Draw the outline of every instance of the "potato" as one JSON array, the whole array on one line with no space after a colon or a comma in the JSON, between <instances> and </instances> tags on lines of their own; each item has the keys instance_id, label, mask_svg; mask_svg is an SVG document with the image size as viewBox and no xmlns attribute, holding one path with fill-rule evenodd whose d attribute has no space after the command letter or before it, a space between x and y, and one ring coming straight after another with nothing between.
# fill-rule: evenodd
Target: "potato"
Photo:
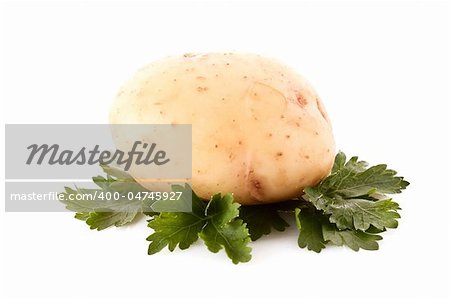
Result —
<instances>
[{"instance_id":1,"label":"potato","mask_svg":"<svg viewBox=\"0 0 450 299\"><path fill-rule=\"evenodd\" d=\"M313 186L330 173L335 153L335 145L329 118L317 93L303 78L286 66L274 60L251 54L223 53L192 54L164 59L150 64L141 69L119 92L110 113L110 122L114 124L192 124L192 188L199 196L206 199L216 192L233 192L237 202L247 205L277 202L298 196L306 186Z\"/></svg>"}]
</instances>

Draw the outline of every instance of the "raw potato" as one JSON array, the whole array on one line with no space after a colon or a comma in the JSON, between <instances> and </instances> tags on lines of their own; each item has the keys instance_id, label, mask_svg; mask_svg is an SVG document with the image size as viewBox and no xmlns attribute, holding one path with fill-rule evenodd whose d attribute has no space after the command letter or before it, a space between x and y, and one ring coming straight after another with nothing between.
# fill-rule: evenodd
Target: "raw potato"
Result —
<instances>
[{"instance_id":1,"label":"raw potato","mask_svg":"<svg viewBox=\"0 0 450 299\"><path fill-rule=\"evenodd\" d=\"M335 154L334 141L330 121L319 97L312 87L300 76L287 67L276 61L252 54L220 53L187 54L183 56L164 59L150 64L140 70L119 92L110 113L110 122L114 124L192 124L192 188L200 197L207 198L218 192L233 192L236 201L242 204L258 204L282 201L299 195L304 187L315 185L330 172Z\"/></svg>"}]
</instances>

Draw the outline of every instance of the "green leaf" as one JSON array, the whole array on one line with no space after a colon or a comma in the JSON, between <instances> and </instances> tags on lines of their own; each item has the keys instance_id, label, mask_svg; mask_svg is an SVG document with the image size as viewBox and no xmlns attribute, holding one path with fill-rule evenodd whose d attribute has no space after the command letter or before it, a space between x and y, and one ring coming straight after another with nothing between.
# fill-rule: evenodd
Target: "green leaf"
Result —
<instances>
[{"instance_id":1,"label":"green leaf","mask_svg":"<svg viewBox=\"0 0 450 299\"><path fill-rule=\"evenodd\" d=\"M329 241L335 245L340 246L345 245L352 249L352 250L357 251L361 248L367 250L376 250L379 248L378 241L382 239L382 237L376 234L372 234L358 230L338 230L335 225L330 224L326 225L326 223L323 227L323 236L325 241Z\"/></svg>"},{"instance_id":2,"label":"green leaf","mask_svg":"<svg viewBox=\"0 0 450 299\"><path fill-rule=\"evenodd\" d=\"M85 194L93 194L96 192L102 192L102 190L88 189L83 189L79 188L73 189L66 187L66 191L63 193L64 199L60 201L65 204L67 209L76 212L75 218L86 222L87 225L92 229L102 230L111 226L122 226L131 222L139 215L142 213L142 202L136 201L130 201L126 199L112 200L70 200L68 195Z\"/></svg>"},{"instance_id":3,"label":"green leaf","mask_svg":"<svg viewBox=\"0 0 450 299\"><path fill-rule=\"evenodd\" d=\"M369 195L376 192L390 194L399 193L410 184L400 176L396 176L397 173L393 170L387 169L387 165L381 164L367 168L367 163L363 161L358 161L358 157L353 157L347 162L345 162L346 157L343 153L339 153L336 157L331 174L321 182L317 188L322 193L326 195L340 195L343 197L356 197L364 195Z\"/></svg>"},{"instance_id":4,"label":"green leaf","mask_svg":"<svg viewBox=\"0 0 450 299\"><path fill-rule=\"evenodd\" d=\"M61 202L66 205L66 209L76 212L75 218L84 221L92 229L102 230L111 226L122 226L135 220L138 215L142 214L144 205L148 204L143 200L128 200L127 196L128 192L148 192L148 190L139 185L130 175L119 169L111 166L101 165L107 176L106 177L98 176L93 178L94 182L100 189L91 189L74 187L74 189L66 187L65 192L61 193L63 197ZM92 200L81 200L69 199L72 195L74 199L76 195L81 195L92 198ZM106 199L108 194L111 195L116 193L120 195L117 200L113 198L109 200Z\"/></svg>"},{"instance_id":5,"label":"green leaf","mask_svg":"<svg viewBox=\"0 0 450 299\"><path fill-rule=\"evenodd\" d=\"M385 193L399 193L409 184L401 177L397 176L395 171L387 169L386 165L379 165L368 168L367 162L359 161L357 157L353 157L347 162L344 153L339 153L336 157L332 172L329 176L322 181L318 186L305 188L303 198L311 203L318 209L324 211L324 213L330 215L329 219L331 223L335 223L339 229L353 229L365 231L371 226L375 227L382 230L386 228L396 228L398 225L397 219L401 217L397 212L399 205L390 199L386 198Z\"/></svg>"},{"instance_id":6,"label":"green leaf","mask_svg":"<svg viewBox=\"0 0 450 299\"><path fill-rule=\"evenodd\" d=\"M190 186L186 184L182 193L188 192L192 192L192 212L191 213L183 212L162 212L149 221L148 226L155 231L146 239L151 242L148 249L148 254L154 254L160 251L167 246L171 252L178 246L181 249L186 249L190 247L190 245L197 241L199 233L207 222L207 219L205 213L206 204L191 191ZM175 188L180 191L182 187L179 186Z\"/></svg>"},{"instance_id":7,"label":"green leaf","mask_svg":"<svg viewBox=\"0 0 450 299\"><path fill-rule=\"evenodd\" d=\"M140 214L140 209L133 209L130 207L127 211L119 212L116 211L112 212L90 212L89 217L85 219L80 219L85 221L88 226L92 229L102 230L107 228L111 226L122 226L131 222Z\"/></svg>"},{"instance_id":8,"label":"green leaf","mask_svg":"<svg viewBox=\"0 0 450 299\"><path fill-rule=\"evenodd\" d=\"M251 258L251 249L248 245L250 241L249 233L245 223L240 219L236 219L239 214L239 204L233 202L233 197L231 194L227 194L222 198L220 194L216 194L211 199L206 209L206 215L208 219L208 222L200 233L200 236L209 250L215 253L223 248L233 263L248 262Z\"/></svg>"},{"instance_id":9,"label":"green leaf","mask_svg":"<svg viewBox=\"0 0 450 299\"><path fill-rule=\"evenodd\" d=\"M131 182L135 182L134 178L126 172L118 167L115 166L110 164L100 164L100 166L106 174L112 177L114 177L113 181L117 182L118 181Z\"/></svg>"},{"instance_id":10,"label":"green leaf","mask_svg":"<svg viewBox=\"0 0 450 299\"><path fill-rule=\"evenodd\" d=\"M207 205L190 190L192 193L192 212L163 212L153 218L147 225L155 231L147 239L150 243L148 253L153 254L160 251L167 246L171 252L178 246L181 249L186 249L200 237L211 252L215 253L224 248L233 263L246 262L251 259L249 243L250 239L246 225L242 220L237 218L239 214L239 204L233 202L233 197L230 193L223 197L219 194L215 194L211 199ZM189 188L188 184L185 188Z\"/></svg>"},{"instance_id":11,"label":"green leaf","mask_svg":"<svg viewBox=\"0 0 450 299\"><path fill-rule=\"evenodd\" d=\"M366 231L371 225L379 229L392 228L397 228L398 224L397 218L401 216L396 212L399 207L399 205L391 200L372 201L360 199L350 199L348 200L337 198L326 208L325 213L330 214L330 221L336 224L339 229L351 228Z\"/></svg>"},{"instance_id":12,"label":"green leaf","mask_svg":"<svg viewBox=\"0 0 450 299\"><path fill-rule=\"evenodd\" d=\"M323 235L322 230L322 224L326 220L321 212L316 210L313 208L296 208L295 211L295 215L297 227L299 231L298 244L300 248L306 248L310 250L314 251L318 253L325 247L326 242Z\"/></svg>"},{"instance_id":13,"label":"green leaf","mask_svg":"<svg viewBox=\"0 0 450 299\"><path fill-rule=\"evenodd\" d=\"M165 247L168 246L169 250L173 251L177 245L181 249L186 249L198 239L198 234L202 229L207 220L204 219L193 214L178 212L180 213L172 212L163 212L148 223L148 227L154 229L154 233L149 236L146 240L151 242L148 249L148 254L154 254L160 251Z\"/></svg>"},{"instance_id":14,"label":"green leaf","mask_svg":"<svg viewBox=\"0 0 450 299\"><path fill-rule=\"evenodd\" d=\"M390 199L377 201L362 199L345 199L337 195L333 198L319 193L313 189L309 188L305 190L305 198L317 208L330 215L330 222L335 223L339 229L354 229L366 231L371 225L379 229L391 228L395 228L399 225L397 219L401 217L397 212L399 205Z\"/></svg>"},{"instance_id":15,"label":"green leaf","mask_svg":"<svg viewBox=\"0 0 450 299\"><path fill-rule=\"evenodd\" d=\"M322 213L322 212L311 207L311 208L296 209L295 213L299 234L298 243L299 247L308 249L316 252L320 252L328 242L338 246L342 246L344 245L355 251L360 249L371 250L378 250L378 241L382 239L378 234L383 231L373 227L371 227L366 231L351 229L340 230L336 225L330 222L327 216Z\"/></svg>"},{"instance_id":16,"label":"green leaf","mask_svg":"<svg viewBox=\"0 0 450 299\"><path fill-rule=\"evenodd\" d=\"M344 167L346 161L346 157L344 153L340 151L338 154L336 154L333 166L331 172L332 174L335 173Z\"/></svg>"},{"instance_id":17,"label":"green leaf","mask_svg":"<svg viewBox=\"0 0 450 299\"><path fill-rule=\"evenodd\" d=\"M240 206L239 218L243 220L247 225L252 241L254 241L260 238L264 235L270 234L273 228L278 231L284 231L289 225L280 215L278 209L280 208L278 204L268 204L264 205L244 206Z\"/></svg>"},{"instance_id":18,"label":"green leaf","mask_svg":"<svg viewBox=\"0 0 450 299\"><path fill-rule=\"evenodd\" d=\"M89 214L91 213L87 212L79 212L81 213L76 213L74 217L77 219L84 221L86 221L89 217L90 215Z\"/></svg>"}]
</instances>

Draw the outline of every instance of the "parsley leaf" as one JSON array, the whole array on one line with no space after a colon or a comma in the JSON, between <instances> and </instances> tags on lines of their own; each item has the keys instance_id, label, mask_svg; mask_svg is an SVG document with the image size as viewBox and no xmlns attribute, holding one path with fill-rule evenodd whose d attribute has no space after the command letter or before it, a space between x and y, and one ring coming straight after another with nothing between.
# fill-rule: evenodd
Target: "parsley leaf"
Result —
<instances>
[{"instance_id":1,"label":"parsley leaf","mask_svg":"<svg viewBox=\"0 0 450 299\"><path fill-rule=\"evenodd\" d=\"M90 212L88 217L85 219L81 219L81 220L85 221L88 226L92 229L102 230L107 228L111 226L122 226L126 224L130 223L140 214L140 210L138 208L134 209L132 208L127 211L101 212ZM78 219L81 218L74 217Z\"/></svg>"},{"instance_id":2,"label":"parsley leaf","mask_svg":"<svg viewBox=\"0 0 450 299\"><path fill-rule=\"evenodd\" d=\"M205 223L205 219L194 214L178 212L180 213L172 212L162 212L160 215L151 220L148 225L150 228L154 229L154 233L147 238L147 241L151 241L148 250L148 254L154 254L160 251L165 247L168 246L169 250L172 251L176 248L177 244L180 249L186 249L198 239L198 235Z\"/></svg>"},{"instance_id":3,"label":"parsley leaf","mask_svg":"<svg viewBox=\"0 0 450 299\"><path fill-rule=\"evenodd\" d=\"M284 231L290 225L280 216L279 212L283 207L278 204L265 204L267 205L244 206L240 206L239 216L247 225L250 235L252 242L260 238L264 235L267 235L271 233L271 229L273 228L278 231Z\"/></svg>"},{"instance_id":4,"label":"parsley leaf","mask_svg":"<svg viewBox=\"0 0 450 299\"><path fill-rule=\"evenodd\" d=\"M148 226L154 230L154 233L149 236L146 240L151 242L148 249L148 254L154 254L160 251L167 246L171 252L178 246L181 249L186 249L198 239L198 234L206 223L205 210L206 204L200 199L190 190L192 193L192 213L180 212L162 212L149 221ZM190 189L189 184L184 187Z\"/></svg>"},{"instance_id":5,"label":"parsley leaf","mask_svg":"<svg viewBox=\"0 0 450 299\"><path fill-rule=\"evenodd\" d=\"M338 197L324 212L331 214L330 219L331 222L336 224L339 229L352 228L365 231L372 225L379 229L391 228L395 228L399 225L396 219L401 217L396 211L400 208L398 204L390 199L378 201L372 201L361 199L352 199L346 200Z\"/></svg>"},{"instance_id":6,"label":"parsley leaf","mask_svg":"<svg viewBox=\"0 0 450 299\"><path fill-rule=\"evenodd\" d=\"M207 224L200 233L200 237L202 238L209 250L215 253L224 248L227 254L233 263L248 262L251 258L251 249L248 245L250 241L249 233L245 223L240 219L236 219L239 214L239 204L233 202L233 196L229 193L222 197L219 193L213 196L207 206L205 213L208 218Z\"/></svg>"},{"instance_id":7,"label":"parsley leaf","mask_svg":"<svg viewBox=\"0 0 450 299\"><path fill-rule=\"evenodd\" d=\"M98 176L93 178L94 182L100 189L72 188L66 187L61 202L66 205L66 209L76 212L75 218L84 221L92 229L102 230L111 226L121 226L129 223L136 219L136 217L142 213L144 201L134 200L132 201L128 200L126 194L129 192L134 192L147 191L125 172L119 169L106 165L101 165L102 169L106 173L107 177ZM126 196L117 200L112 200L100 199L102 193L105 197L105 193L118 194ZM72 199L78 195L91 196L92 200L80 200Z\"/></svg>"},{"instance_id":8,"label":"parsley leaf","mask_svg":"<svg viewBox=\"0 0 450 299\"><path fill-rule=\"evenodd\" d=\"M339 153L336 157L334 165L331 174L321 182L318 186L305 188L303 198L314 205L318 209L323 211L330 216L330 222L335 223L339 229L353 229L365 231L371 226L381 229L390 228L396 228L398 225L397 219L401 217L396 211L400 209L398 204L389 199L378 200L378 198L386 198L385 193L399 193L410 184L401 177L397 176L395 171L387 169L386 165L379 165L368 168L367 163L362 161L358 161L358 157L353 157L347 162L344 153Z\"/></svg>"},{"instance_id":9,"label":"parsley leaf","mask_svg":"<svg viewBox=\"0 0 450 299\"><path fill-rule=\"evenodd\" d=\"M169 250L173 251L177 245L181 249L186 249L200 237L211 252L217 253L223 248L234 264L251 260L251 249L248 245L250 238L246 225L242 220L237 218L239 214L239 204L233 202L233 195L227 194L223 197L219 194L215 194L207 204L203 203L192 191L192 212L163 212L149 221L148 226L155 231L146 239L150 242L148 253L153 254L168 246ZM190 188L187 184L186 188Z\"/></svg>"},{"instance_id":10,"label":"parsley leaf","mask_svg":"<svg viewBox=\"0 0 450 299\"><path fill-rule=\"evenodd\" d=\"M376 201L372 200L353 198L347 199L340 196L330 197L324 195L313 188L306 188L304 197L310 202L313 203L315 207L330 215L330 221L336 224L339 229L352 228L360 230L366 230L372 225L379 229L390 228L396 228L398 225L397 219L401 217L397 212L399 205L390 199Z\"/></svg>"},{"instance_id":11,"label":"parsley leaf","mask_svg":"<svg viewBox=\"0 0 450 299\"><path fill-rule=\"evenodd\" d=\"M335 245L340 246L345 245L352 249L352 250L357 251L361 248L367 250L376 250L380 247L377 242L383 238L376 234L365 232L358 230L338 230L335 225L330 224L326 224L322 226L322 230L323 236L325 241L329 241Z\"/></svg>"},{"instance_id":12,"label":"parsley leaf","mask_svg":"<svg viewBox=\"0 0 450 299\"><path fill-rule=\"evenodd\" d=\"M387 168L385 164L376 165L368 168L367 163L363 161L358 161L358 157L352 157L347 163L345 153L339 152L336 157L331 174L327 177L315 188L325 195L340 195L343 197L351 198L375 193L375 192L388 194L399 193L410 184L400 176L396 176L396 172Z\"/></svg>"},{"instance_id":13,"label":"parsley leaf","mask_svg":"<svg viewBox=\"0 0 450 299\"><path fill-rule=\"evenodd\" d=\"M300 248L306 248L310 250L314 251L318 253L324 248L326 243L322 231L322 223L327 221L321 212L317 210L312 207L306 208L295 208L295 215L297 227L299 231L298 244Z\"/></svg>"},{"instance_id":14,"label":"parsley leaf","mask_svg":"<svg viewBox=\"0 0 450 299\"><path fill-rule=\"evenodd\" d=\"M329 218L320 211L311 207L301 209L297 208L295 212L296 220L299 232L298 244L300 248L306 248L318 253L323 249L324 249L327 243L331 243L337 246L341 246L345 245L357 252L360 248L368 250L378 250L378 241L383 238L377 234L382 231L372 228L364 232L360 230L348 229L341 230L334 224L329 221Z\"/></svg>"}]
</instances>

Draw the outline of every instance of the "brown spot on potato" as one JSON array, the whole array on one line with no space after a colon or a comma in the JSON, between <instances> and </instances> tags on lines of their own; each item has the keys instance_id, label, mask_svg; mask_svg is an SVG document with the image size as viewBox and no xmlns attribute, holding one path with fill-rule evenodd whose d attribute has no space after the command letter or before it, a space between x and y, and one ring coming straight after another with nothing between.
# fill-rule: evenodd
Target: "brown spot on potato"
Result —
<instances>
[{"instance_id":1,"label":"brown spot on potato","mask_svg":"<svg viewBox=\"0 0 450 299\"><path fill-rule=\"evenodd\" d=\"M278 152L277 151L276 156L279 157L283 156L283 152Z\"/></svg>"},{"instance_id":2,"label":"brown spot on potato","mask_svg":"<svg viewBox=\"0 0 450 299\"><path fill-rule=\"evenodd\" d=\"M248 171L245 176L245 181L246 179L248 191L252 199L256 202L261 202L261 200L264 196L264 187L260 177L258 177L255 173L253 169L248 169Z\"/></svg>"},{"instance_id":3,"label":"brown spot on potato","mask_svg":"<svg viewBox=\"0 0 450 299\"><path fill-rule=\"evenodd\" d=\"M251 180L249 183L249 190L251 198L251 200L255 203L264 203L264 201L262 200L264 196L264 189L262 184L261 181L257 180Z\"/></svg>"},{"instance_id":4,"label":"brown spot on potato","mask_svg":"<svg viewBox=\"0 0 450 299\"><path fill-rule=\"evenodd\" d=\"M198 92L204 92L208 90L208 87L204 87L198 86L197 89Z\"/></svg>"},{"instance_id":5,"label":"brown spot on potato","mask_svg":"<svg viewBox=\"0 0 450 299\"><path fill-rule=\"evenodd\" d=\"M240 139L238 142L239 145L242 145L242 141Z\"/></svg>"},{"instance_id":6,"label":"brown spot on potato","mask_svg":"<svg viewBox=\"0 0 450 299\"><path fill-rule=\"evenodd\" d=\"M260 181L256 179L252 179L251 182L252 185L255 190L259 193L262 189L262 185Z\"/></svg>"},{"instance_id":7,"label":"brown spot on potato","mask_svg":"<svg viewBox=\"0 0 450 299\"><path fill-rule=\"evenodd\" d=\"M271 133L269 133L268 136L271 137L274 135Z\"/></svg>"},{"instance_id":8,"label":"brown spot on potato","mask_svg":"<svg viewBox=\"0 0 450 299\"><path fill-rule=\"evenodd\" d=\"M299 107L303 107L306 106L308 102L306 98L304 97L300 91L296 90L295 93L296 99L298 103L301 106Z\"/></svg>"},{"instance_id":9,"label":"brown spot on potato","mask_svg":"<svg viewBox=\"0 0 450 299\"><path fill-rule=\"evenodd\" d=\"M193 53L186 53L182 56L185 58L191 58L196 56L199 54Z\"/></svg>"},{"instance_id":10,"label":"brown spot on potato","mask_svg":"<svg viewBox=\"0 0 450 299\"><path fill-rule=\"evenodd\" d=\"M310 159L310 156L308 155L303 156L306 158L304 159Z\"/></svg>"},{"instance_id":11,"label":"brown spot on potato","mask_svg":"<svg viewBox=\"0 0 450 299\"><path fill-rule=\"evenodd\" d=\"M286 138L289 139L290 137L290 135L286 135Z\"/></svg>"}]
</instances>

